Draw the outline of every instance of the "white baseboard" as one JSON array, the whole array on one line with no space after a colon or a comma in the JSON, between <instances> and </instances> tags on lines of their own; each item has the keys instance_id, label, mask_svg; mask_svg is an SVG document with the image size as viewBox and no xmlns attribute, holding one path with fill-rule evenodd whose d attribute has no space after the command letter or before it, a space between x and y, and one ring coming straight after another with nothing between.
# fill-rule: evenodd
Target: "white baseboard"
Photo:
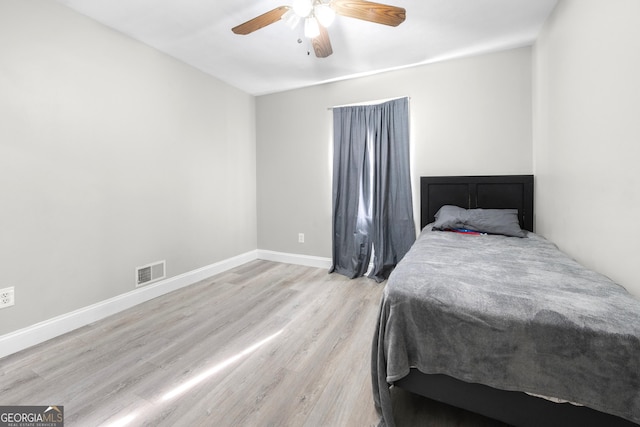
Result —
<instances>
[{"instance_id":1,"label":"white baseboard","mask_svg":"<svg viewBox=\"0 0 640 427\"><path fill-rule=\"evenodd\" d=\"M319 257L262 250L254 250L183 274L159 281L154 283L77 310L61 315L13 332L0 336L0 358L6 356L64 334L122 311L144 302L198 282L212 276L257 259L329 269L331 265L331 259Z\"/></svg>"},{"instance_id":2,"label":"white baseboard","mask_svg":"<svg viewBox=\"0 0 640 427\"><path fill-rule=\"evenodd\" d=\"M332 260L328 258L313 256L295 254L278 252L258 249L257 252L257 258L259 259L277 262L307 266L312 267L329 269L332 264Z\"/></svg>"},{"instance_id":3,"label":"white baseboard","mask_svg":"<svg viewBox=\"0 0 640 427\"><path fill-rule=\"evenodd\" d=\"M47 320L19 330L0 336L0 358L56 337L134 306L178 289L185 287L253 260L258 259L258 251L252 251L173 277L154 283L97 303Z\"/></svg>"}]
</instances>

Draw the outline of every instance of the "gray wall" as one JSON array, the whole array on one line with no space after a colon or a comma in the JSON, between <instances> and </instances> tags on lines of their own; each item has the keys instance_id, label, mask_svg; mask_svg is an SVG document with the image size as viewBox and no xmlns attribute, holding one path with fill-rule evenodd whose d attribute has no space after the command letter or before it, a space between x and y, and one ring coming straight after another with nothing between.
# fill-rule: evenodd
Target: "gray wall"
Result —
<instances>
[{"instance_id":1,"label":"gray wall","mask_svg":"<svg viewBox=\"0 0 640 427\"><path fill-rule=\"evenodd\" d=\"M640 297L640 276L636 265L640 255L640 188L640 82L640 2L636 0L561 0L543 29L534 49L534 124L534 168L536 176L536 229L586 266L607 275Z\"/></svg>"},{"instance_id":2,"label":"gray wall","mask_svg":"<svg viewBox=\"0 0 640 427\"><path fill-rule=\"evenodd\" d=\"M169 277L256 249L255 126L255 98L88 19L56 3L43 0L0 0L0 288L15 286L16 306L0 310L0 335L135 289L135 267L166 259Z\"/></svg>"},{"instance_id":3,"label":"gray wall","mask_svg":"<svg viewBox=\"0 0 640 427\"><path fill-rule=\"evenodd\" d=\"M522 48L385 73L380 75L258 97L257 103L258 248L265 250L331 258L331 162L332 114L327 107L410 95L413 176L415 219L419 222L418 201L418 184L420 175L511 174L532 174L532 151L531 48ZM305 233L305 244L297 243L299 232Z\"/></svg>"}]
</instances>

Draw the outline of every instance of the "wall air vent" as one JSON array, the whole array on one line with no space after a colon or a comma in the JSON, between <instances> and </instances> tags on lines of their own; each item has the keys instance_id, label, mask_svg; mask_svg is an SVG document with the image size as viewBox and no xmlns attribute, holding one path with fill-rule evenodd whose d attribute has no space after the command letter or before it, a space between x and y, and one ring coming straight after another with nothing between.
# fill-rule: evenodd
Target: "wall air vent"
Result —
<instances>
[{"instance_id":1,"label":"wall air vent","mask_svg":"<svg viewBox=\"0 0 640 427\"><path fill-rule=\"evenodd\" d=\"M160 261L158 262L139 267L136 268L136 287L142 286L165 278L166 274L166 261Z\"/></svg>"}]
</instances>

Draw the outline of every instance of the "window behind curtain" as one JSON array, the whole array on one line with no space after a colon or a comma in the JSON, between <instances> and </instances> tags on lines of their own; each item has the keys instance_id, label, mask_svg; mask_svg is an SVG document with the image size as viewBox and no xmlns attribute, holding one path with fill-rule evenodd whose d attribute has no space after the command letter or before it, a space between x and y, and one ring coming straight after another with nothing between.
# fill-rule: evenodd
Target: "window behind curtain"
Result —
<instances>
[{"instance_id":1,"label":"window behind curtain","mask_svg":"<svg viewBox=\"0 0 640 427\"><path fill-rule=\"evenodd\" d=\"M373 269L369 276L378 281L386 279L395 266L406 253L415 240L411 190L409 148L409 98L402 98L374 105L362 105L333 108L334 127L333 198L333 250L331 271L353 278L365 275L373 252Z\"/></svg>"}]
</instances>

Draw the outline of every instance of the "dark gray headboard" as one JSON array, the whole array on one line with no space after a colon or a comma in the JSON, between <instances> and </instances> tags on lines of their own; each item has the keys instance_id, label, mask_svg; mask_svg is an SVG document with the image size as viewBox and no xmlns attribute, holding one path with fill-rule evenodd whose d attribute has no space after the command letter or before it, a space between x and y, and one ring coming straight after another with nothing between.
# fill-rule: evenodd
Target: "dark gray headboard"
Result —
<instances>
[{"instance_id":1,"label":"dark gray headboard","mask_svg":"<svg viewBox=\"0 0 640 427\"><path fill-rule=\"evenodd\" d=\"M421 228L434 221L434 215L442 205L454 205L467 208L503 209L514 208L518 209L521 228L533 231L533 186L534 180L533 175L501 175L497 176L455 176L421 177L420 187L421 197Z\"/></svg>"}]
</instances>

